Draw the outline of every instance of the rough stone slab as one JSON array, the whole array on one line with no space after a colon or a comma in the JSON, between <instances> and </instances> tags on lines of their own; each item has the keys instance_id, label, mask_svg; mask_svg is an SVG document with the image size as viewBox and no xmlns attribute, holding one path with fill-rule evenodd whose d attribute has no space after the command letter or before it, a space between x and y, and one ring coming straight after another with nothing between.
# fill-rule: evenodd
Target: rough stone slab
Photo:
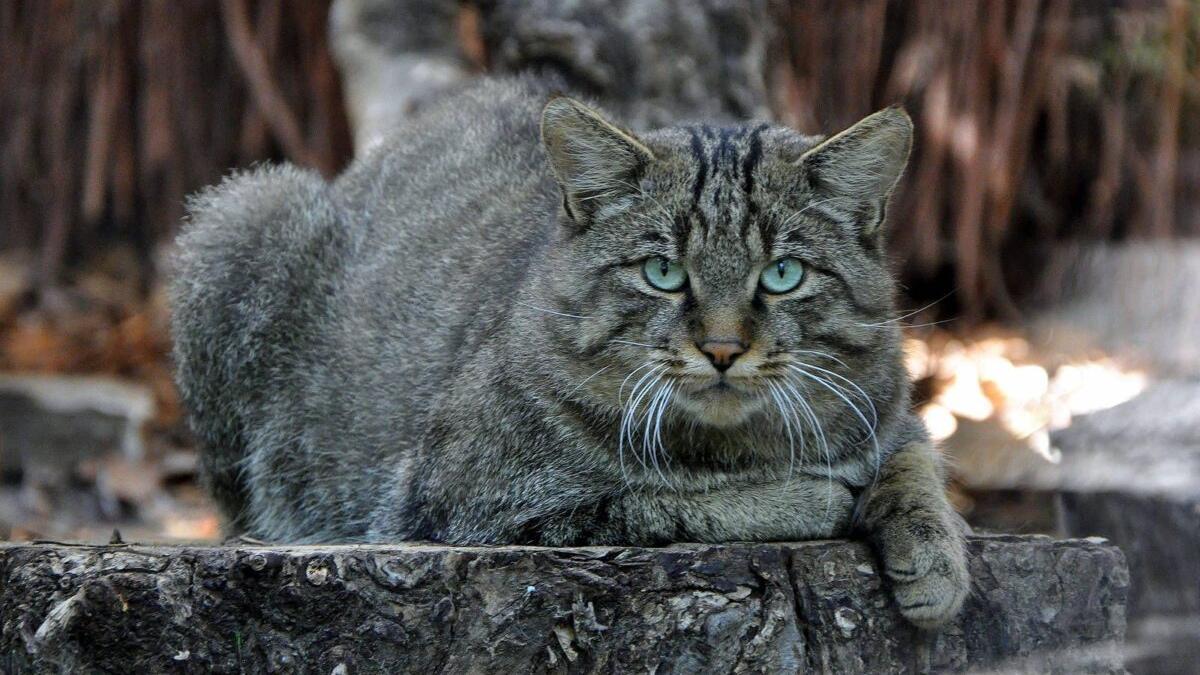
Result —
<instances>
[{"instance_id":1,"label":"rough stone slab","mask_svg":"<svg viewBox=\"0 0 1200 675\"><path fill-rule=\"evenodd\" d=\"M1050 436L1057 462L1050 462L1002 436L977 434L954 449L961 480L975 490L1005 490L1052 495L1061 535L1102 535L1126 551L1133 579L1129 599L1129 670L1157 675L1195 673L1200 659L1200 339L1200 304L1193 300L1200 291L1200 241L1144 241L1076 244L1055 250L1050 257L1057 261L1044 281L1044 297L1037 300L1029 328L1038 352L1093 359L1096 350L1148 372L1151 384L1138 396L1120 405L1073 419L1071 426Z\"/></svg>"},{"instance_id":2,"label":"rough stone slab","mask_svg":"<svg viewBox=\"0 0 1200 675\"><path fill-rule=\"evenodd\" d=\"M1156 381L1139 395L1114 407L1074 418L1070 426L1051 434L1053 460L1034 451L994 421L981 422L961 421L962 437L948 439L947 446L954 459L957 477L967 487L977 490L1030 490L1086 493L1113 492L1187 500L1200 497L1200 377Z\"/></svg>"},{"instance_id":3,"label":"rough stone slab","mask_svg":"<svg viewBox=\"0 0 1200 675\"><path fill-rule=\"evenodd\" d=\"M976 587L961 618L939 634L921 633L904 622L892 605L873 556L864 544L844 541L654 548L459 548L428 545L263 547L72 546L56 544L0 545L0 665L8 672L434 672L925 672L930 671L1119 672L1128 573L1122 552L1103 541L1008 536L971 539L971 570Z\"/></svg>"}]
</instances>

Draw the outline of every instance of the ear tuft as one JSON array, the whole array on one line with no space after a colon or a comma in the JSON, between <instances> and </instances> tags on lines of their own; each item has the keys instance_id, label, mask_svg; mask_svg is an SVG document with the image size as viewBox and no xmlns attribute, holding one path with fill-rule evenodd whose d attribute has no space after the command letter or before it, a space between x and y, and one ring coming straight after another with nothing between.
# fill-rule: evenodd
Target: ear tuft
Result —
<instances>
[{"instance_id":1,"label":"ear tuft","mask_svg":"<svg viewBox=\"0 0 1200 675\"><path fill-rule=\"evenodd\" d=\"M912 144L913 124L907 113L901 107L889 107L870 115L846 130L829 138L806 152L800 159L808 180L822 201L824 211L834 214L840 220L854 223L865 237L877 235L885 214L887 202L907 163Z\"/></svg>"},{"instance_id":2,"label":"ear tuft","mask_svg":"<svg viewBox=\"0 0 1200 675\"><path fill-rule=\"evenodd\" d=\"M633 192L639 170L655 158L653 153L634 135L605 120L598 112L567 96L555 95L546 103L542 113L541 136L553 171L564 194L564 202L571 217L581 224L586 224L604 202Z\"/></svg>"}]
</instances>

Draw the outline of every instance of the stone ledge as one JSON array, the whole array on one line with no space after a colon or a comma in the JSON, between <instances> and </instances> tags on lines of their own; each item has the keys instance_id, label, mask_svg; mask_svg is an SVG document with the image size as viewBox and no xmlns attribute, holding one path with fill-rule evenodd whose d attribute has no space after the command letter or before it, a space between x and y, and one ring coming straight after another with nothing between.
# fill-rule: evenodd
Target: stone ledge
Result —
<instances>
[{"instance_id":1,"label":"stone ledge","mask_svg":"<svg viewBox=\"0 0 1200 675\"><path fill-rule=\"evenodd\" d=\"M426 545L206 547L13 544L0 546L0 670L7 672L306 672L347 674L373 672L922 672L927 671L1120 672L1128 573L1122 552L1103 541L1001 536L971 538L971 568L975 589L961 617L939 634L923 634L905 623L892 605L873 555L864 544L844 541L653 548L463 548Z\"/></svg>"}]
</instances>

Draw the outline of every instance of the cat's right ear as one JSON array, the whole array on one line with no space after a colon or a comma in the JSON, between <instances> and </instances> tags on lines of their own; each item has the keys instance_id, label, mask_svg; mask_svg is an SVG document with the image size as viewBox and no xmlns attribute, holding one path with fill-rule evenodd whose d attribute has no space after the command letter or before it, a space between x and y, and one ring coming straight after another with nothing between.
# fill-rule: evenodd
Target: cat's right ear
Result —
<instances>
[{"instance_id":1,"label":"cat's right ear","mask_svg":"<svg viewBox=\"0 0 1200 675\"><path fill-rule=\"evenodd\" d=\"M653 153L632 134L607 121L597 112L580 102L565 96L556 96L548 101L543 110L541 124L541 136L552 169L563 193L564 206L570 218L581 225L589 224L597 210L610 201L636 192L637 177L642 168L655 158Z\"/></svg>"}]
</instances>

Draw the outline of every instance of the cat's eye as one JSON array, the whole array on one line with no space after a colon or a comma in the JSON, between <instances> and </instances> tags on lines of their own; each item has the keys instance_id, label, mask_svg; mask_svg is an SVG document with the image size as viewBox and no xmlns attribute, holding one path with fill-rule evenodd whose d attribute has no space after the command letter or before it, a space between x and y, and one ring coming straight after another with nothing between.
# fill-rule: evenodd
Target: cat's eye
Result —
<instances>
[{"instance_id":1,"label":"cat's eye","mask_svg":"<svg viewBox=\"0 0 1200 675\"><path fill-rule=\"evenodd\" d=\"M687 280L687 274L682 264L667 259L661 256L656 256L645 261L642 268L643 274L647 282L656 289L668 292L674 292L680 290L685 284Z\"/></svg>"},{"instance_id":2,"label":"cat's eye","mask_svg":"<svg viewBox=\"0 0 1200 675\"><path fill-rule=\"evenodd\" d=\"M804 268L802 263L794 258L782 258L768 264L763 270L760 276L760 284L765 291L774 294L788 293L798 287L804 276Z\"/></svg>"}]
</instances>

